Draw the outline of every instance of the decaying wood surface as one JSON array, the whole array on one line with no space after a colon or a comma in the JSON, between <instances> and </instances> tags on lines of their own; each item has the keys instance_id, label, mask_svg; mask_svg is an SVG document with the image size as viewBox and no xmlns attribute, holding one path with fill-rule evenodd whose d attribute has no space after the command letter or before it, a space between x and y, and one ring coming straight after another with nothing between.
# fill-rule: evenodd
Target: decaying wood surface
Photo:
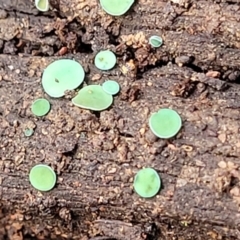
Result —
<instances>
[{"instance_id":1,"label":"decaying wood surface","mask_svg":"<svg viewBox=\"0 0 240 240\"><path fill-rule=\"evenodd\" d=\"M0 143L0 190L2 205L0 234L9 239L83 239L120 239L240 239L240 185L240 143L239 130L240 124L239 95L240 39L239 1L138 1L126 16L116 18L109 16L100 9L98 1L65 0L52 2L53 9L48 13L41 14L36 11L32 2L27 0L9 1L0 0ZM121 91L111 108L98 114L72 106L70 98L77 93L71 92L62 99L49 99L41 87L41 74L48 64L54 60L62 57L75 59L83 65L87 76L86 83L100 84L107 79L115 79L121 84ZM183 120L183 127L177 137L168 141L157 139L151 134L148 125L149 116L163 106L177 109ZM155 198L148 200L142 199L133 192L132 184L134 175L140 168L149 166L155 168L161 176L163 188ZM39 193L30 186L28 179L29 168L40 162L48 164L54 168L58 175L57 187L48 193ZM118 63L115 69L105 74L94 67L93 60L97 51L108 48L117 53ZM33 117L30 110L31 102L38 97L47 97L52 104L51 112L42 119ZM154 50L149 47L147 38L153 34L163 36L164 44L161 48ZM23 133L26 127L36 128L32 138L26 138Z\"/></svg>"}]
</instances>

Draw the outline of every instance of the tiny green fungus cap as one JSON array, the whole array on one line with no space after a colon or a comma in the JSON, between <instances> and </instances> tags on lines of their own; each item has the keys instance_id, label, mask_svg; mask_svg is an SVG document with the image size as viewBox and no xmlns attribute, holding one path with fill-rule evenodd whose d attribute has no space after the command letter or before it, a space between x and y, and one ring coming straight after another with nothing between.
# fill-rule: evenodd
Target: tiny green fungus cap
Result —
<instances>
[{"instance_id":1,"label":"tiny green fungus cap","mask_svg":"<svg viewBox=\"0 0 240 240\"><path fill-rule=\"evenodd\" d=\"M95 65L98 69L103 70L109 70L113 68L116 64L117 60L115 55L112 51L108 50L103 50L99 52L98 52L95 57L94 62Z\"/></svg>"},{"instance_id":2,"label":"tiny green fungus cap","mask_svg":"<svg viewBox=\"0 0 240 240\"><path fill-rule=\"evenodd\" d=\"M156 35L152 36L149 38L149 43L152 47L156 48L160 47L163 43L163 41L161 37L159 36L154 36Z\"/></svg>"},{"instance_id":3,"label":"tiny green fungus cap","mask_svg":"<svg viewBox=\"0 0 240 240\"><path fill-rule=\"evenodd\" d=\"M98 85L88 85L81 89L76 96L72 99L72 103L77 106L83 108L95 111L101 111L107 109L112 104L113 100L113 96L107 93L103 90L102 86Z\"/></svg>"},{"instance_id":4,"label":"tiny green fungus cap","mask_svg":"<svg viewBox=\"0 0 240 240\"><path fill-rule=\"evenodd\" d=\"M30 128L26 128L24 131L24 135L27 137L29 137L33 135L34 131L34 130Z\"/></svg>"},{"instance_id":5,"label":"tiny green fungus cap","mask_svg":"<svg viewBox=\"0 0 240 240\"><path fill-rule=\"evenodd\" d=\"M104 11L108 13L109 15L116 16L120 16L126 13L130 8L134 2L134 0L100 0L100 4Z\"/></svg>"},{"instance_id":6,"label":"tiny green fungus cap","mask_svg":"<svg viewBox=\"0 0 240 240\"><path fill-rule=\"evenodd\" d=\"M44 116L45 115L49 112L51 107L49 102L48 100L43 98L40 98L36 100L32 103L31 110L33 114L40 117L40 116Z\"/></svg>"},{"instance_id":7,"label":"tiny green fungus cap","mask_svg":"<svg viewBox=\"0 0 240 240\"><path fill-rule=\"evenodd\" d=\"M40 191L49 191L55 186L56 182L56 174L52 168L46 165L42 164L37 164L39 165L35 165L30 171L29 178L29 180L32 186L36 189Z\"/></svg>"},{"instance_id":8,"label":"tiny green fungus cap","mask_svg":"<svg viewBox=\"0 0 240 240\"><path fill-rule=\"evenodd\" d=\"M116 81L112 80L108 80L106 81L102 84L102 86L103 90L107 93L111 95L116 95L120 90L120 86Z\"/></svg>"},{"instance_id":9,"label":"tiny green fungus cap","mask_svg":"<svg viewBox=\"0 0 240 240\"><path fill-rule=\"evenodd\" d=\"M163 108L165 109L161 109L157 112L152 114L149 120L149 125L151 130L157 137L165 139L168 139L173 137L178 133L182 126L182 122L181 118L177 112L171 109Z\"/></svg>"},{"instance_id":10,"label":"tiny green fungus cap","mask_svg":"<svg viewBox=\"0 0 240 240\"><path fill-rule=\"evenodd\" d=\"M144 198L150 198L155 196L159 191L161 187L161 180L158 173L152 168L145 168L140 170L139 170L137 174L135 176L133 185L135 192L139 195Z\"/></svg>"},{"instance_id":11,"label":"tiny green fungus cap","mask_svg":"<svg viewBox=\"0 0 240 240\"><path fill-rule=\"evenodd\" d=\"M49 0L35 0L35 4L36 8L40 11L45 12L49 10Z\"/></svg>"},{"instance_id":12,"label":"tiny green fungus cap","mask_svg":"<svg viewBox=\"0 0 240 240\"><path fill-rule=\"evenodd\" d=\"M77 61L69 59L61 59L55 61L48 65L46 69L44 71L42 77L42 85L45 92L50 96L54 98L58 98L64 96L66 90L73 90L80 86L80 84L84 81L85 75L85 73L83 67Z\"/></svg>"}]
</instances>

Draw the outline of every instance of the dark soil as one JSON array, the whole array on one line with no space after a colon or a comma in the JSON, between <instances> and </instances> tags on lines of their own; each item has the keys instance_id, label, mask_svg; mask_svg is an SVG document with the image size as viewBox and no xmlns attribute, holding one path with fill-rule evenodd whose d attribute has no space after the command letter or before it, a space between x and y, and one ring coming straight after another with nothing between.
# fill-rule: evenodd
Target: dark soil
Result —
<instances>
[{"instance_id":1,"label":"dark soil","mask_svg":"<svg viewBox=\"0 0 240 240\"><path fill-rule=\"evenodd\" d=\"M102 11L97 0L51 0L52 10L46 13L39 13L31 0L0 1L0 194L1 198L0 229L0 239L20 240L25 239L137 240L240 239L240 159L240 139L239 135L240 119L240 0L210 0L206 1L188 0L139 0L125 16L114 18ZM41 76L44 68L56 58L73 58L83 64L86 74L85 84L99 84L108 79L117 80L121 86L121 93L114 98L114 103L110 109L97 113L75 107L70 100L77 92L71 92L61 99L50 99L41 88ZM175 138L167 141L155 138L149 130L148 121L150 114L163 107L177 109L183 120L183 128ZM133 177L138 170L147 166L155 168L161 176L163 188L157 196L149 200L140 198L132 189ZM40 193L32 188L28 179L29 170L37 163L45 163L54 168L58 175L57 187L47 193ZM93 60L96 53L104 49L111 49L118 56L118 64L112 71L102 72L94 67ZM53 107L47 117L35 118L30 110L31 102L39 97L46 97ZM148 38L152 35L161 35L165 44L155 51L148 46ZM34 135L28 138L24 135L25 128L34 128Z\"/></svg>"}]
</instances>

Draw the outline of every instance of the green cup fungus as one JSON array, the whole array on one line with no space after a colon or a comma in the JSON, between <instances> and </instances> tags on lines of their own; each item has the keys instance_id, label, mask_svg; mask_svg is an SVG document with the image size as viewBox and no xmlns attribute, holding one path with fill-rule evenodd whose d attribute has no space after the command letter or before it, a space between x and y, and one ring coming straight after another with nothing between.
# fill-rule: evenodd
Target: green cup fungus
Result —
<instances>
[{"instance_id":1,"label":"green cup fungus","mask_svg":"<svg viewBox=\"0 0 240 240\"><path fill-rule=\"evenodd\" d=\"M102 86L103 90L107 93L111 95L116 95L120 90L120 86L116 81L112 80L108 80L106 81L102 84Z\"/></svg>"},{"instance_id":2,"label":"green cup fungus","mask_svg":"<svg viewBox=\"0 0 240 240\"><path fill-rule=\"evenodd\" d=\"M99 52L98 52L95 57L94 62L95 65L98 69L103 70L108 70L112 69L115 65L117 61L115 54L112 51L108 50L103 50Z\"/></svg>"},{"instance_id":3,"label":"green cup fungus","mask_svg":"<svg viewBox=\"0 0 240 240\"><path fill-rule=\"evenodd\" d=\"M44 70L42 77L42 85L45 92L50 96L54 98L58 98L64 96L65 91L69 90L73 90L80 86L80 84L84 81L85 73L83 67L76 61L69 59L61 59L53 62Z\"/></svg>"},{"instance_id":4,"label":"green cup fungus","mask_svg":"<svg viewBox=\"0 0 240 240\"><path fill-rule=\"evenodd\" d=\"M30 128L26 128L24 131L24 135L27 137L29 137L33 135L34 131L34 130Z\"/></svg>"},{"instance_id":5,"label":"green cup fungus","mask_svg":"<svg viewBox=\"0 0 240 240\"><path fill-rule=\"evenodd\" d=\"M149 125L151 130L157 137L165 139L168 139L173 137L178 133L182 126L182 122L181 118L177 112L171 109L163 108L165 109L161 109L157 112L152 114L149 120Z\"/></svg>"},{"instance_id":6,"label":"green cup fungus","mask_svg":"<svg viewBox=\"0 0 240 240\"><path fill-rule=\"evenodd\" d=\"M72 99L72 103L77 106L83 108L95 111L101 111L106 109L112 104L113 100L113 96L107 93L103 90L102 86L98 85L88 85L81 89L76 96Z\"/></svg>"},{"instance_id":7,"label":"green cup fungus","mask_svg":"<svg viewBox=\"0 0 240 240\"><path fill-rule=\"evenodd\" d=\"M46 165L42 164L37 164L39 165L35 165L30 171L29 178L29 180L32 186L36 189L40 191L49 191L55 186L56 182L56 174L52 168Z\"/></svg>"},{"instance_id":8,"label":"green cup fungus","mask_svg":"<svg viewBox=\"0 0 240 240\"><path fill-rule=\"evenodd\" d=\"M155 36L151 36L149 39L149 43L152 47L156 48L160 47L163 43L163 41L161 37L157 36L153 35Z\"/></svg>"},{"instance_id":9,"label":"green cup fungus","mask_svg":"<svg viewBox=\"0 0 240 240\"><path fill-rule=\"evenodd\" d=\"M50 110L50 106L51 108L49 101L46 99L40 98L36 100L32 103L31 110L33 114L39 117L42 116L46 115Z\"/></svg>"},{"instance_id":10,"label":"green cup fungus","mask_svg":"<svg viewBox=\"0 0 240 240\"><path fill-rule=\"evenodd\" d=\"M157 172L152 168L145 168L143 169L142 169L135 175L134 180L133 186L136 193L142 197L145 198L150 198L155 196L159 191L161 187L161 180Z\"/></svg>"},{"instance_id":11,"label":"green cup fungus","mask_svg":"<svg viewBox=\"0 0 240 240\"><path fill-rule=\"evenodd\" d=\"M45 12L49 10L49 0L35 0L35 4L36 8L40 11Z\"/></svg>"},{"instance_id":12,"label":"green cup fungus","mask_svg":"<svg viewBox=\"0 0 240 240\"><path fill-rule=\"evenodd\" d=\"M100 0L100 4L104 11L108 13L109 15L116 16L120 16L126 13L130 8L133 5L134 1L135 0Z\"/></svg>"}]
</instances>

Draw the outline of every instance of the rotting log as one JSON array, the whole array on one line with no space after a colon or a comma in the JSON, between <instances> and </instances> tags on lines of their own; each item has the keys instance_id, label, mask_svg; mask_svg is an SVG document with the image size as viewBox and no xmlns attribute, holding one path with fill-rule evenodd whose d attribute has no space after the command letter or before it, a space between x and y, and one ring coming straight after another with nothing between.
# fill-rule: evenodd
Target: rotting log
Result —
<instances>
[{"instance_id":1,"label":"rotting log","mask_svg":"<svg viewBox=\"0 0 240 240\"><path fill-rule=\"evenodd\" d=\"M239 213L240 194L239 185L240 172L239 103L238 71L240 63L238 1L227 2L223 1L182 1L182 6L166 1L138 1L128 15L116 19L107 15L100 9L97 1L60 1L51 12L38 15L31 2L26 0L1 2L2 9L0 23L1 28L0 83L0 190L2 205L0 234L11 239L29 239L36 237L40 239L163 239L240 239L239 226L240 222ZM60 55L59 50L66 46L69 53L63 57L74 58L82 64L87 74L87 83L99 84L108 78L116 79L121 85L121 93L115 98L113 108L98 114L74 107L69 99L74 92L60 100L50 99L52 110L44 119L34 118L30 111L31 102L38 97L47 97L41 89L41 74L45 67ZM179 112L183 120L183 128L176 138L170 141L156 139L149 130L148 121L150 114L162 107L171 107ZM133 192L132 185L134 174L140 169L147 166L154 167L161 175L163 187L159 195L150 200L141 199ZM59 174L56 188L48 193L40 193L31 188L28 179L29 168L40 162L48 163ZM103 48L113 49L118 55L118 67L104 74L92 65L95 52ZM147 38L156 32L164 38L164 45L155 51L149 48ZM32 138L26 138L22 132L29 126L36 128ZM218 71L217 77L213 77L210 70Z\"/></svg>"}]
</instances>

